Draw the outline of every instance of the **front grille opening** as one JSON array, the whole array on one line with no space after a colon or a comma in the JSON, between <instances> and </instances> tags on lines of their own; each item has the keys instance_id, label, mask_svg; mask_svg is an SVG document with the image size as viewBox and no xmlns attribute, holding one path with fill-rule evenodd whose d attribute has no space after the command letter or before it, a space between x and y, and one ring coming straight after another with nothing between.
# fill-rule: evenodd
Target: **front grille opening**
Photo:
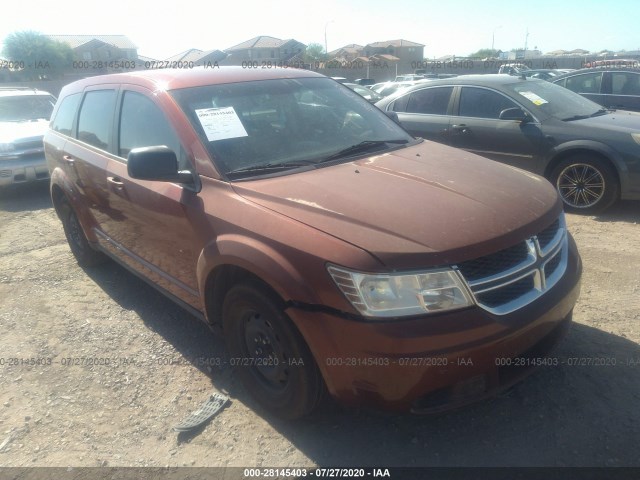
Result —
<instances>
[{"instance_id":1,"label":"front grille opening","mask_svg":"<svg viewBox=\"0 0 640 480\"><path fill-rule=\"evenodd\" d=\"M561 262L562 257L561 252L558 252L552 259L547 262L544 268L545 276L547 279L556 271L559 266Z\"/></svg>"},{"instance_id":2,"label":"front grille opening","mask_svg":"<svg viewBox=\"0 0 640 480\"><path fill-rule=\"evenodd\" d=\"M529 253L526 243L521 242L516 245L489 255L476 259L463 262L458 264L458 268L468 282L472 282L484 278L490 277L493 275L498 274L510 269L527 260Z\"/></svg>"},{"instance_id":3,"label":"front grille opening","mask_svg":"<svg viewBox=\"0 0 640 480\"><path fill-rule=\"evenodd\" d=\"M493 308L506 304L523 296L534 289L534 280L533 275L530 275L514 282L493 290L477 294L476 295L477 300L484 305Z\"/></svg>"},{"instance_id":4,"label":"front grille opening","mask_svg":"<svg viewBox=\"0 0 640 480\"><path fill-rule=\"evenodd\" d=\"M551 225L537 235L538 242L540 246L540 248L544 250L551 242L554 238L558 231L560 227L560 220L556 219Z\"/></svg>"}]
</instances>

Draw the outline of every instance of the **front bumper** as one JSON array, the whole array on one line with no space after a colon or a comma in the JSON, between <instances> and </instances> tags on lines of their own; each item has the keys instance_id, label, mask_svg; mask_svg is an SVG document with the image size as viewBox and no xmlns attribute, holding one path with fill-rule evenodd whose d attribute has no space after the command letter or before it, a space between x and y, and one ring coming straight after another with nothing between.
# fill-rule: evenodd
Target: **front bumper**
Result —
<instances>
[{"instance_id":1,"label":"front bumper","mask_svg":"<svg viewBox=\"0 0 640 480\"><path fill-rule=\"evenodd\" d=\"M330 393L343 403L419 413L434 413L463 405L493 395L517 382L537 366L559 364L547 354L567 331L571 321L572 310L579 296L582 265L574 241L570 238L567 269L557 284L534 302L510 314L498 316L476 307L440 315L400 320L380 321L353 320L340 315L291 307L287 312L306 340L322 373Z\"/></svg>"},{"instance_id":2,"label":"front bumper","mask_svg":"<svg viewBox=\"0 0 640 480\"><path fill-rule=\"evenodd\" d=\"M44 153L40 156L29 158L20 158L8 160L0 158L0 187L2 187L18 183L24 183L28 182L49 180L50 176Z\"/></svg>"}]
</instances>

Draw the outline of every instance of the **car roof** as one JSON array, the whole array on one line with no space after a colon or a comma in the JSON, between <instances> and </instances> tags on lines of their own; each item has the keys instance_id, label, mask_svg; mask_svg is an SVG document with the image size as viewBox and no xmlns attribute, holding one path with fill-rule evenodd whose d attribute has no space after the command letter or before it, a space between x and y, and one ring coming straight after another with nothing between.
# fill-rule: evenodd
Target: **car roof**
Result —
<instances>
[{"instance_id":1,"label":"car roof","mask_svg":"<svg viewBox=\"0 0 640 480\"><path fill-rule=\"evenodd\" d=\"M462 75L455 77L440 79L430 79L424 82L421 81L416 83L416 87L447 85L459 85L470 84L482 86L489 86L494 87L511 83L516 83L524 81L530 82L543 81L538 79L533 79L527 78L523 80L522 76L517 76L502 74L473 74L471 75Z\"/></svg>"},{"instance_id":2,"label":"car roof","mask_svg":"<svg viewBox=\"0 0 640 480\"><path fill-rule=\"evenodd\" d=\"M44 96L54 96L48 92L34 88L26 87L0 87L0 97L27 96L41 95Z\"/></svg>"},{"instance_id":3,"label":"car roof","mask_svg":"<svg viewBox=\"0 0 640 480\"><path fill-rule=\"evenodd\" d=\"M557 76L552 79L552 83L554 83L565 78L573 76L580 74L598 72L608 72L633 73L640 74L640 68L618 67L612 68L594 67L586 68L580 69L565 73L561 75Z\"/></svg>"},{"instance_id":4,"label":"car roof","mask_svg":"<svg viewBox=\"0 0 640 480\"><path fill-rule=\"evenodd\" d=\"M152 90L169 90L210 85L244 82L258 80L303 78L308 77L325 77L318 73L306 70L290 68L255 69L232 66L216 67L211 68L205 67L199 67L188 69L167 69L147 70L90 77L71 83L63 88L61 95L80 91L89 86L113 84L132 84L146 87Z\"/></svg>"}]
</instances>

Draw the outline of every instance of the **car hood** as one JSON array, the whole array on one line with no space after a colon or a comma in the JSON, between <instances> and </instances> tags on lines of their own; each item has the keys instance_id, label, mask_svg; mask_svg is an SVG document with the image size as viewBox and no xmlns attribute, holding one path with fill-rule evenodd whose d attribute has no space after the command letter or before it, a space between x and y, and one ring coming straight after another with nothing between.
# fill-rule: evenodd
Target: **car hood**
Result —
<instances>
[{"instance_id":1,"label":"car hood","mask_svg":"<svg viewBox=\"0 0 640 480\"><path fill-rule=\"evenodd\" d=\"M611 129L624 132L633 133L638 133L640 130L640 113L621 110L617 110L607 114L574 121L569 123L582 126Z\"/></svg>"},{"instance_id":2,"label":"car hood","mask_svg":"<svg viewBox=\"0 0 640 480\"><path fill-rule=\"evenodd\" d=\"M11 122L0 122L0 143L8 143L32 140L43 137L49 125L49 121L44 119L37 119L39 120Z\"/></svg>"},{"instance_id":3,"label":"car hood","mask_svg":"<svg viewBox=\"0 0 640 480\"><path fill-rule=\"evenodd\" d=\"M453 263L484 255L512 245L540 231L558 216L562 207L554 188L542 177L439 144L425 141L418 145L350 162L295 174L233 183L234 191L246 199L364 249L376 257L388 268L412 268Z\"/></svg>"}]
</instances>

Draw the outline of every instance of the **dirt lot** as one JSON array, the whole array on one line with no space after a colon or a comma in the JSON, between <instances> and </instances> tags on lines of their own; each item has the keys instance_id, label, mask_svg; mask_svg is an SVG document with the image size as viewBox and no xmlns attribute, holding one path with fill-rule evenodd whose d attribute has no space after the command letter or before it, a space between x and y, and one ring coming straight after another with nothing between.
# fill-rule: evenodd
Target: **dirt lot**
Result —
<instances>
[{"instance_id":1,"label":"dirt lot","mask_svg":"<svg viewBox=\"0 0 640 480\"><path fill-rule=\"evenodd\" d=\"M598 217L568 216L569 227L576 239L584 261L583 291L574 315L575 324L555 354L561 359L578 358L603 365L565 365L543 368L503 396L436 417L399 416L331 406L312 418L292 424L260 414L227 368L210 367L205 359L225 356L223 344L205 326L115 263L84 271L73 259L51 205L46 187L41 185L0 194L0 466L402 466L640 466L640 202L625 202ZM171 428L206 399L212 390L228 390L232 403L206 427L188 436L175 434ZM110 358L110 365L66 365L69 357ZM45 365L30 365L31 359L44 359Z\"/></svg>"}]
</instances>

